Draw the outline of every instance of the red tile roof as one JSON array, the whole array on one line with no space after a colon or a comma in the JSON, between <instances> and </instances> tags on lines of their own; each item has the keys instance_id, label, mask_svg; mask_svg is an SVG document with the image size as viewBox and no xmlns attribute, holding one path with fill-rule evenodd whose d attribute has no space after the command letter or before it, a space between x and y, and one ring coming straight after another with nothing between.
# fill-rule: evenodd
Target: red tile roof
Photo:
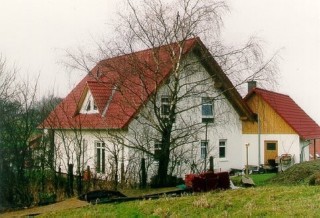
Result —
<instances>
[{"instance_id":1,"label":"red tile roof","mask_svg":"<svg viewBox=\"0 0 320 218\"><path fill-rule=\"evenodd\" d=\"M248 99L254 94L261 96L264 100L266 102L286 121L288 125L292 127L301 138L305 139L309 139L320 138L320 128L318 124L301 108L287 95L282 94L258 88L254 88L246 97L245 99Z\"/></svg>"},{"instance_id":2,"label":"red tile roof","mask_svg":"<svg viewBox=\"0 0 320 218\"><path fill-rule=\"evenodd\" d=\"M152 94L156 92L161 85L169 76L172 69L172 51L179 52L177 43L168 45L107 59L99 62L92 70L51 113L45 121L39 126L42 128L52 128L71 129L75 128L92 129L100 129L125 128L136 115L140 109ZM231 83L214 60L199 38L194 38L185 41L182 53L183 56L190 52L197 50L197 56L201 55L205 57L202 63L206 63L206 67L218 76L219 81L223 81L224 85L225 94L240 115L239 116L253 118L253 113L244 102L238 92L233 88ZM99 111L97 114L80 114L79 111L88 89L90 90L97 106Z\"/></svg>"}]
</instances>

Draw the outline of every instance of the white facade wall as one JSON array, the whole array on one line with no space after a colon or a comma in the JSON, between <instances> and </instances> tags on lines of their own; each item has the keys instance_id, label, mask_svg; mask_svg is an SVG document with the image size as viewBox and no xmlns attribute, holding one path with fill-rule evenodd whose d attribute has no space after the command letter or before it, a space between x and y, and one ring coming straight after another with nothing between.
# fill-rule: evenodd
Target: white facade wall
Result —
<instances>
[{"instance_id":1,"label":"white facade wall","mask_svg":"<svg viewBox=\"0 0 320 218\"><path fill-rule=\"evenodd\" d=\"M232 167L238 167L239 163L242 163L243 158L240 151L242 138L242 127L239 115L225 97L219 91L214 88L214 82L206 71L201 65L193 66L192 73L188 72L182 76L181 84L190 84L185 86L179 85L184 88L181 91L181 96L186 94L188 89L193 88L193 95L184 98L177 106L177 110L186 110L177 116L173 131L174 136L177 130L186 128L186 125L191 126L189 137L189 144L178 147L176 153L180 153L182 160L180 165L176 171L177 175L183 177L187 173L193 172L191 166L193 161L197 165L195 173L205 169L204 164L205 160L201 156L201 140L208 139L208 151L206 169L209 169L209 157L213 155L214 161L214 169L217 171L227 171ZM151 149L153 148L154 139L161 140L160 136L156 136L156 131L152 129L149 125L143 125L144 121L141 115L137 120L132 121L130 125L128 134L135 138L138 135L149 136L144 139L138 139L141 141L145 140ZM201 105L202 97L211 97L215 98L214 103L214 122L208 124L207 129L205 123L202 122ZM219 158L219 140L226 140L226 158ZM149 104L142 110L141 114L148 114L149 107L152 114L153 105ZM170 94L166 88L163 88L158 91L158 96ZM187 60L195 63L197 62L192 56ZM191 84L197 84L196 88ZM170 79L171 83L174 80ZM156 161L153 165L156 166ZM131 139L127 141L132 141Z\"/></svg>"},{"instance_id":2,"label":"white facade wall","mask_svg":"<svg viewBox=\"0 0 320 218\"><path fill-rule=\"evenodd\" d=\"M96 146L97 142L104 142L106 146L105 153L106 151L105 167L106 165L106 174L102 174L98 173L97 176L105 178L112 170L112 166L114 166L114 158L116 154L118 157L118 170L120 170L120 165L123 160L126 165L129 161L124 157L128 157L128 148L123 147L122 145L113 141L106 131L101 131L97 132L92 130L55 130L55 136L54 136L56 148L56 166L57 170L60 166L62 173L67 173L68 169L68 163L74 165L73 170L75 174L78 166L77 157L78 159L80 155L80 166L81 170L86 170L88 165L93 173L95 172L96 166Z\"/></svg>"},{"instance_id":3,"label":"white facade wall","mask_svg":"<svg viewBox=\"0 0 320 218\"><path fill-rule=\"evenodd\" d=\"M264 164L264 159L265 141L277 141L278 147L278 157L284 154L288 154L292 155L294 163L300 163L302 159L300 159L302 148L307 142L301 141L299 135L295 134L260 134L260 164ZM254 165L259 166L259 134L243 134L242 141L242 148L243 146L242 153L243 157L246 157L246 153L245 144L248 143L250 144L248 151L249 157L248 161L249 165ZM303 151L304 161L309 159L309 152L307 148ZM243 166L247 163L244 159Z\"/></svg>"}]
</instances>

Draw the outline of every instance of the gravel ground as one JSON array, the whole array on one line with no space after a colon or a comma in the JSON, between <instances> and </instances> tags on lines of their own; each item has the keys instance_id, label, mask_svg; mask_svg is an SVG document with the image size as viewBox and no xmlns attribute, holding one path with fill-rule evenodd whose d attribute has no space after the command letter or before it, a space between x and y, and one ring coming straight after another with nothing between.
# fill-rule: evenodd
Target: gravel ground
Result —
<instances>
[{"instance_id":1,"label":"gravel ground","mask_svg":"<svg viewBox=\"0 0 320 218\"><path fill-rule=\"evenodd\" d=\"M56 211L66 210L69 209L83 207L89 205L89 203L85 201L82 201L76 198L72 198L64 201L49 205L37 207L30 208L16 211L9 212L1 214L0 213L0 218L5 217L28 217L51 212Z\"/></svg>"}]
</instances>

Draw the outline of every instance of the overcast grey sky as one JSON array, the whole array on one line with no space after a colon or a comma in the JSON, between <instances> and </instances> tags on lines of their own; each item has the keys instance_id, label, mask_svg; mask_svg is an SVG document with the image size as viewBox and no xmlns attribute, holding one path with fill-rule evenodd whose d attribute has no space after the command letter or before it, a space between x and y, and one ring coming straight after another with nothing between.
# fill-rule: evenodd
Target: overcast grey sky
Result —
<instances>
[{"instance_id":1,"label":"overcast grey sky","mask_svg":"<svg viewBox=\"0 0 320 218\"><path fill-rule=\"evenodd\" d=\"M12 65L13 61L19 67L23 77L35 78L39 74L40 85L39 94L43 95L54 90L56 95L65 96L84 74L79 72L71 74L59 63L63 58L63 50L78 47L92 46L93 39L101 38L106 33L112 34L110 30L114 15L120 5L114 0L0 0L0 52ZM270 55L283 47L279 61L280 75L278 91L291 96L316 122L320 123L320 40L320 1L316 0L229 0L230 13L225 16L223 37L227 42L232 43L242 42L253 34L263 40L266 54Z\"/></svg>"}]
</instances>

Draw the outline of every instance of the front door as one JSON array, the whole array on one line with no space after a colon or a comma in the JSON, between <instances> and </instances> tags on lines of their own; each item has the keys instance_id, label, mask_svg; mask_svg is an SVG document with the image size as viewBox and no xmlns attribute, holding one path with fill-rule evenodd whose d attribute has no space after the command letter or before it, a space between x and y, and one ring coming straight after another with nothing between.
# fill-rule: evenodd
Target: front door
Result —
<instances>
[{"instance_id":1,"label":"front door","mask_svg":"<svg viewBox=\"0 0 320 218\"><path fill-rule=\"evenodd\" d=\"M273 163L278 155L278 142L276 141L265 141L264 144L265 147L264 152L264 163L266 164L270 164L270 160L269 162L270 159Z\"/></svg>"}]
</instances>

